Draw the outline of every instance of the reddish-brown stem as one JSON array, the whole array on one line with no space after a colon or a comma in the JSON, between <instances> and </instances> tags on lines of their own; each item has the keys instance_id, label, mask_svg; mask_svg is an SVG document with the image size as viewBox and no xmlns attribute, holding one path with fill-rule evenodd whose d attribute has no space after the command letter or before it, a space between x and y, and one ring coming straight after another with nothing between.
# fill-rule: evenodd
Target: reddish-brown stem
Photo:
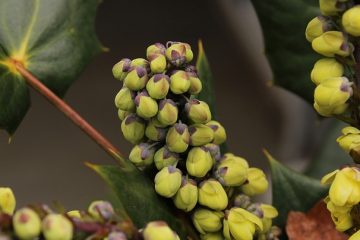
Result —
<instances>
[{"instance_id":1,"label":"reddish-brown stem","mask_svg":"<svg viewBox=\"0 0 360 240\"><path fill-rule=\"evenodd\" d=\"M13 62L18 71L24 78L29 86L30 86L38 92L48 100L52 104L58 109L66 115L69 119L89 136L93 140L105 151L112 157L116 159L120 164L124 163L124 158L120 151L113 145L101 134L84 119L72 108L60 98L56 95L49 89L20 63L16 61Z\"/></svg>"}]
</instances>

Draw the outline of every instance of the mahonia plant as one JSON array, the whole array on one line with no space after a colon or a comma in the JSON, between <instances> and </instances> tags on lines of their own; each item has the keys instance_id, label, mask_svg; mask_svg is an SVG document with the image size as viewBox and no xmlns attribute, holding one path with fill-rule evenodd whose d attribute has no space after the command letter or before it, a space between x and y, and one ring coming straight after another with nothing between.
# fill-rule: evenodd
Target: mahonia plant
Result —
<instances>
[{"instance_id":1,"label":"mahonia plant","mask_svg":"<svg viewBox=\"0 0 360 240\"><path fill-rule=\"evenodd\" d=\"M146 51L146 58L124 59L115 64L112 70L115 78L123 82L123 86L115 98L115 104L118 109L118 115L121 121L121 129L125 139L134 145L129 155L129 160L141 170L148 168L156 168L157 172L154 179L154 187L156 192L163 197L172 199L175 207L182 210L190 215L194 225L202 239L211 240L231 239L242 240L260 239L265 240L278 239L281 230L272 225L272 219L276 217L278 213L276 209L270 205L253 202L250 197L264 193L268 187L268 182L264 173L261 169L250 167L247 161L243 158L230 153L222 154L219 146L226 141L226 132L221 123L212 119L212 114L207 103L196 98L202 89L202 82L199 78L195 66L190 64L193 58L193 53L189 44L180 42L168 42L165 47L162 43L156 43L148 47ZM177 239L173 237L166 240Z\"/></svg>"},{"instance_id":2,"label":"mahonia plant","mask_svg":"<svg viewBox=\"0 0 360 240\"><path fill-rule=\"evenodd\" d=\"M73 210L65 213L57 213L48 206L39 204L26 206L15 211L16 204L16 200L12 190L10 188L0 187L0 240L18 239L23 240L35 239L58 240L85 239L124 240L159 240L180 239L176 233L163 221L154 221L147 224L144 229L138 230L134 233L130 222L115 211L111 203L101 200L93 201L86 211Z\"/></svg>"},{"instance_id":3,"label":"mahonia plant","mask_svg":"<svg viewBox=\"0 0 360 240\"><path fill-rule=\"evenodd\" d=\"M313 50L325 57L316 62L311 73L311 79L316 85L314 96L314 107L319 114L325 117L335 117L351 125L346 127L342 131L343 135L338 138L337 141L342 149L351 155L355 164L338 169L328 174L322 178L322 184L330 184L329 194L325 199L327 206L337 230L348 233L351 240L360 240L360 210L359 206L360 198L360 169L358 165L360 162L360 129L359 131L360 117L359 111L360 103L359 93L360 75L360 7L359 1L347 0L319 0L321 15L315 18L310 21L306 29L306 38L312 45Z\"/></svg>"}]
</instances>

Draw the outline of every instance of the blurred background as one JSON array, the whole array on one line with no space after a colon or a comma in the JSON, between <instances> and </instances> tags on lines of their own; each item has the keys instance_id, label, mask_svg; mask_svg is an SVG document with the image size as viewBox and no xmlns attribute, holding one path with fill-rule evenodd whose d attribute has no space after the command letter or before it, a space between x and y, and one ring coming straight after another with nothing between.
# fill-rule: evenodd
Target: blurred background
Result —
<instances>
[{"instance_id":1,"label":"blurred background","mask_svg":"<svg viewBox=\"0 0 360 240\"><path fill-rule=\"evenodd\" d=\"M297 169L303 169L313 152L313 145L319 131L319 124L311 107L296 96L276 87L271 86L272 75L264 55L264 48L260 27L253 8L249 0L232 0L194 1L188 0L178 1L104 0L99 8L96 27L99 38L111 51L98 56L70 89L64 99L127 155L131 146L123 138L120 131L120 124L113 101L116 94L121 87L121 83L112 78L111 67L122 58L144 57L146 47L152 43L176 40L190 43L197 55L197 40L202 38L215 80L218 118L227 129L229 150L248 159L251 165L268 169L267 161L261 151L265 147L278 159ZM40 202L52 203L55 199L64 204L67 209L84 208L93 199L107 197L107 187L97 175L83 165L85 161L101 164L114 164L113 160L57 110L32 90L32 107L14 137L12 143L8 145L8 137L4 131L0 135L0 185L13 187L21 205L31 202Z\"/></svg>"}]
</instances>

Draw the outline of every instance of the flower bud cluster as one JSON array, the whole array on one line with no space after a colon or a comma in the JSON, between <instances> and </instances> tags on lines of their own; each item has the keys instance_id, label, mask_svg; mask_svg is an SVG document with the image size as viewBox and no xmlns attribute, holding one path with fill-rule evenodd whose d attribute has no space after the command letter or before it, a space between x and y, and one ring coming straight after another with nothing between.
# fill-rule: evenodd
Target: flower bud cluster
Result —
<instances>
[{"instance_id":1,"label":"flower bud cluster","mask_svg":"<svg viewBox=\"0 0 360 240\"><path fill-rule=\"evenodd\" d=\"M195 98L202 91L202 85L195 68L190 63L193 58L193 53L189 44L178 42L169 42L166 47L158 42L148 47L146 53L146 59L138 58L134 60L123 59L113 67L114 77L124 83L115 100L115 104L118 109L122 132L125 138L134 145L129 155L129 160L140 169L155 165L157 172L154 179L155 191L160 195L166 198L171 198L175 206L191 215L194 225L200 234L202 239L276 239L277 235L272 233L271 220L274 216L268 218L263 215L257 215L242 207L234 205L233 200L236 194L241 193L251 196L264 193L268 187L268 182L263 171L259 169L250 167L245 159L230 153L222 155L220 151L220 145L226 141L226 130L218 121L213 120L213 116L207 103ZM171 231L166 230L167 239L171 239ZM266 221L266 228L262 222Z\"/></svg>"},{"instance_id":2,"label":"flower bud cluster","mask_svg":"<svg viewBox=\"0 0 360 240\"><path fill-rule=\"evenodd\" d=\"M353 57L354 47L357 43L357 39L360 35L360 5L356 5L353 0L319 0L322 15L316 17L310 21L306 29L305 35L307 40L311 43L313 50L324 57L316 62L311 72L311 80L317 85L314 95L314 109L321 115L326 117L346 114L349 109L349 103L353 96L354 87L353 84L355 78L354 71L351 70L354 65L354 59Z\"/></svg>"},{"instance_id":3,"label":"flower bud cluster","mask_svg":"<svg viewBox=\"0 0 360 240\"><path fill-rule=\"evenodd\" d=\"M141 239L148 240L180 240L177 234L170 229L164 222L152 222L148 223L144 230L137 230L132 224L117 214L113 207L109 202L100 200L92 202L86 211L73 210L66 213L56 213L48 205L31 205L15 210L16 202L13 192L10 188L0 188L0 227L1 231L0 236L1 239L17 239L24 240L35 239L58 240L86 239L123 240Z\"/></svg>"}]
</instances>

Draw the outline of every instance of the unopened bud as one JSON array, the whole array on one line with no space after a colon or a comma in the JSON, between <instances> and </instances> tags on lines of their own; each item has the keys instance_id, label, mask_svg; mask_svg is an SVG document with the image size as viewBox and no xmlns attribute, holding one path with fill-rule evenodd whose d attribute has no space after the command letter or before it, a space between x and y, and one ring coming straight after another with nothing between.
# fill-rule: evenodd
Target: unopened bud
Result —
<instances>
[{"instance_id":1,"label":"unopened bud","mask_svg":"<svg viewBox=\"0 0 360 240\"><path fill-rule=\"evenodd\" d=\"M241 186L247 179L248 175L247 170L248 168L240 163L240 162L235 159L237 158L229 158L231 159L221 161L217 167L216 168L215 175L218 180L225 186L230 186L234 187L237 186Z\"/></svg>"},{"instance_id":2,"label":"unopened bud","mask_svg":"<svg viewBox=\"0 0 360 240\"><path fill-rule=\"evenodd\" d=\"M134 146L129 155L129 160L136 166L140 168L143 168L152 164L154 159L155 149L151 144L147 143L141 143L139 144Z\"/></svg>"},{"instance_id":3,"label":"unopened bud","mask_svg":"<svg viewBox=\"0 0 360 240\"><path fill-rule=\"evenodd\" d=\"M158 54L165 55L165 53L166 49L164 45L160 43L156 43L151 45L147 48L146 53L146 55L148 59L149 59L151 55Z\"/></svg>"},{"instance_id":4,"label":"unopened bud","mask_svg":"<svg viewBox=\"0 0 360 240\"><path fill-rule=\"evenodd\" d=\"M326 16L332 16L336 15L340 12L346 9L344 8L346 7L342 0L321 0L319 1L320 9L321 13Z\"/></svg>"},{"instance_id":5,"label":"unopened bud","mask_svg":"<svg viewBox=\"0 0 360 240\"><path fill-rule=\"evenodd\" d=\"M118 93L115 98L115 104L117 108L122 110L124 111L133 112L135 109L135 104L134 100L136 96L136 93L125 87L123 87Z\"/></svg>"},{"instance_id":6,"label":"unopened bud","mask_svg":"<svg viewBox=\"0 0 360 240\"><path fill-rule=\"evenodd\" d=\"M136 113L141 117L145 119L148 119L153 117L157 114L158 110L158 105L156 101L154 99L150 97L146 91L143 91L137 95L135 99L136 109Z\"/></svg>"},{"instance_id":7,"label":"unopened bud","mask_svg":"<svg viewBox=\"0 0 360 240\"><path fill-rule=\"evenodd\" d=\"M208 149L213 159L213 160L217 162L218 161L221 159L221 154L219 145L212 143L210 143L203 146Z\"/></svg>"},{"instance_id":8,"label":"unopened bud","mask_svg":"<svg viewBox=\"0 0 360 240\"><path fill-rule=\"evenodd\" d=\"M177 153L172 152L165 146L156 151L154 158L154 162L157 169L160 170L165 167L172 166L176 166L180 158L179 154Z\"/></svg>"},{"instance_id":9,"label":"unopened bud","mask_svg":"<svg viewBox=\"0 0 360 240\"><path fill-rule=\"evenodd\" d=\"M168 93L170 85L170 80L168 76L164 74L155 74L147 83L146 88L150 96L155 99L161 99L165 98Z\"/></svg>"},{"instance_id":10,"label":"unopened bud","mask_svg":"<svg viewBox=\"0 0 360 240\"><path fill-rule=\"evenodd\" d=\"M200 237L201 240L224 240L224 238L221 232L217 232L215 233L211 233L201 234Z\"/></svg>"},{"instance_id":11,"label":"unopened bud","mask_svg":"<svg viewBox=\"0 0 360 240\"><path fill-rule=\"evenodd\" d=\"M136 144L142 140L144 136L145 130L145 121L134 114L130 114L122 121L121 125L121 129L125 139L133 144Z\"/></svg>"},{"instance_id":12,"label":"unopened bud","mask_svg":"<svg viewBox=\"0 0 360 240\"><path fill-rule=\"evenodd\" d=\"M182 209L183 211L188 212L192 210L196 205L198 200L198 190L197 185L195 181L186 177L182 177L182 183L180 188L176 194L173 199L175 205L178 209Z\"/></svg>"},{"instance_id":13,"label":"unopened bud","mask_svg":"<svg viewBox=\"0 0 360 240\"><path fill-rule=\"evenodd\" d=\"M220 211L212 211L207 209L203 209L201 208L197 210L193 214L192 218L195 228L197 229L199 233L204 234L212 232L216 232L220 230L222 227L222 220L224 216L224 213Z\"/></svg>"},{"instance_id":14,"label":"unopened bud","mask_svg":"<svg viewBox=\"0 0 360 240\"><path fill-rule=\"evenodd\" d=\"M67 218L60 214L50 214L45 217L45 218L42 223L42 229L45 239L50 240L71 240L73 236L73 226L71 222Z\"/></svg>"},{"instance_id":15,"label":"unopened bud","mask_svg":"<svg viewBox=\"0 0 360 240\"><path fill-rule=\"evenodd\" d=\"M225 129L219 122L213 120L209 122L206 125L210 127L214 132L214 136L213 143L219 145L225 142L227 137Z\"/></svg>"},{"instance_id":16,"label":"unopened bud","mask_svg":"<svg viewBox=\"0 0 360 240\"><path fill-rule=\"evenodd\" d=\"M173 72L170 78L170 88L173 93L178 94L182 94L188 91L190 87L191 83L190 84L190 79L187 72L180 70L176 70L178 71Z\"/></svg>"},{"instance_id":17,"label":"unopened bud","mask_svg":"<svg viewBox=\"0 0 360 240\"><path fill-rule=\"evenodd\" d=\"M316 38L320 36L325 32L330 30L331 29L331 25L329 20L326 17L322 16L318 16L314 18L308 23L305 33L306 39L310 42L311 42Z\"/></svg>"},{"instance_id":18,"label":"unopened bud","mask_svg":"<svg viewBox=\"0 0 360 240\"><path fill-rule=\"evenodd\" d=\"M99 221L107 221L113 218L115 213L114 209L109 201L98 200L97 201L93 201L90 205L88 209L89 214L95 219Z\"/></svg>"},{"instance_id":19,"label":"unopened bud","mask_svg":"<svg viewBox=\"0 0 360 240\"><path fill-rule=\"evenodd\" d=\"M177 236L175 232L173 232L170 228L165 222L161 221L157 221L155 222L151 222L147 224L143 232L143 234L144 240L177 240Z\"/></svg>"},{"instance_id":20,"label":"unopened bud","mask_svg":"<svg viewBox=\"0 0 360 240\"><path fill-rule=\"evenodd\" d=\"M181 185L182 178L182 174L180 170L175 167L171 166L167 166L169 167L165 167L156 174L155 179L155 189L158 194L164 197L170 198L174 196L179 189Z\"/></svg>"},{"instance_id":21,"label":"unopened bud","mask_svg":"<svg viewBox=\"0 0 360 240\"><path fill-rule=\"evenodd\" d=\"M198 177L204 177L211 169L213 165L213 160L208 149L204 147L193 147L189 152L187 157L186 164L186 168L188 172L191 176Z\"/></svg>"},{"instance_id":22,"label":"unopened bud","mask_svg":"<svg viewBox=\"0 0 360 240\"><path fill-rule=\"evenodd\" d=\"M256 168L249 168L248 171L248 177L246 182L240 187L243 192L244 193L249 196L252 196L264 193L267 190L268 186L268 181L267 181L265 173L260 169Z\"/></svg>"},{"instance_id":23,"label":"unopened bud","mask_svg":"<svg viewBox=\"0 0 360 240\"><path fill-rule=\"evenodd\" d=\"M342 24L346 32L354 36L359 37L360 35L360 6L358 5L356 5L345 12L342 17Z\"/></svg>"},{"instance_id":24,"label":"unopened bud","mask_svg":"<svg viewBox=\"0 0 360 240\"><path fill-rule=\"evenodd\" d=\"M146 59L142 58L135 58L137 59L133 59L131 62L131 66L140 67L141 67L145 68L147 72L150 70L150 65L148 61Z\"/></svg>"},{"instance_id":25,"label":"unopened bud","mask_svg":"<svg viewBox=\"0 0 360 240\"><path fill-rule=\"evenodd\" d=\"M311 80L317 85L318 85L327 79L330 78L343 76L344 72L344 68L343 65L332 58L324 58L319 60L315 63L314 67L311 72Z\"/></svg>"},{"instance_id":26,"label":"unopened bud","mask_svg":"<svg viewBox=\"0 0 360 240\"><path fill-rule=\"evenodd\" d=\"M171 125L175 124L178 118L178 109L175 102L173 100L169 99L164 99L159 102L159 111L157 117L158 121L164 125L168 126Z\"/></svg>"},{"instance_id":27,"label":"unopened bud","mask_svg":"<svg viewBox=\"0 0 360 240\"><path fill-rule=\"evenodd\" d=\"M130 113L131 112L120 110L122 109L118 109L118 116L121 121L123 121Z\"/></svg>"},{"instance_id":28,"label":"unopened bud","mask_svg":"<svg viewBox=\"0 0 360 240\"><path fill-rule=\"evenodd\" d=\"M166 70L167 64L166 57L164 55L160 54L154 54L149 57L150 63L150 68L153 73L162 73Z\"/></svg>"},{"instance_id":29,"label":"unopened bud","mask_svg":"<svg viewBox=\"0 0 360 240\"><path fill-rule=\"evenodd\" d=\"M7 188L1 187L0 190L0 213L4 213L10 215L12 215L15 209L16 205L16 201L15 197L11 188Z\"/></svg>"},{"instance_id":30,"label":"unopened bud","mask_svg":"<svg viewBox=\"0 0 360 240\"><path fill-rule=\"evenodd\" d=\"M323 55L327 57L335 57L333 56L338 55L344 57L345 57L349 56L352 52L353 51L353 47L351 43L349 43L347 39L342 32L338 31L329 31L316 38L312 41L312 48L318 53Z\"/></svg>"},{"instance_id":31,"label":"unopened bud","mask_svg":"<svg viewBox=\"0 0 360 240\"><path fill-rule=\"evenodd\" d=\"M207 103L203 101L200 101L196 99L191 99L185 106L185 110L191 122L196 123L200 123L204 124L208 123L211 119L211 112L209 107Z\"/></svg>"},{"instance_id":32,"label":"unopened bud","mask_svg":"<svg viewBox=\"0 0 360 240\"><path fill-rule=\"evenodd\" d=\"M202 124L194 124L190 126L189 125L190 141L190 145L193 146L200 146L204 145L213 141L214 137L214 131L209 126Z\"/></svg>"},{"instance_id":33,"label":"unopened bud","mask_svg":"<svg viewBox=\"0 0 360 240\"><path fill-rule=\"evenodd\" d=\"M226 193L223 187L217 180L213 179L209 179L200 183L199 194L199 203L204 206L208 207L214 210L223 210L227 207L228 203L228 198Z\"/></svg>"},{"instance_id":34,"label":"unopened bud","mask_svg":"<svg viewBox=\"0 0 360 240\"><path fill-rule=\"evenodd\" d=\"M167 128L157 127L155 122L152 118L152 120L148 122L145 132L146 137L153 141L161 141L165 140L168 129Z\"/></svg>"},{"instance_id":35,"label":"unopened bud","mask_svg":"<svg viewBox=\"0 0 360 240\"><path fill-rule=\"evenodd\" d=\"M140 66L132 66L129 71L124 80L124 82L125 86L131 90L136 91L138 91L144 88L145 87L148 80L148 77L147 72L145 68Z\"/></svg>"},{"instance_id":36,"label":"unopened bud","mask_svg":"<svg viewBox=\"0 0 360 240\"><path fill-rule=\"evenodd\" d=\"M195 95L200 93L202 89L202 83L198 76L195 72L188 72L188 74L190 81L190 85L189 92L191 95Z\"/></svg>"},{"instance_id":37,"label":"unopened bud","mask_svg":"<svg viewBox=\"0 0 360 240\"><path fill-rule=\"evenodd\" d=\"M180 66L191 61L193 58L193 53L189 44L177 42L172 42L174 43L169 43L172 45L168 47L166 51L166 56L169 61L174 65L176 66Z\"/></svg>"},{"instance_id":38,"label":"unopened bud","mask_svg":"<svg viewBox=\"0 0 360 240\"><path fill-rule=\"evenodd\" d=\"M123 81L125 78L127 73L130 69L131 64L131 60L129 59L122 59L122 60L115 64L113 68L112 69L113 76L117 79L121 81Z\"/></svg>"},{"instance_id":39,"label":"unopened bud","mask_svg":"<svg viewBox=\"0 0 360 240\"><path fill-rule=\"evenodd\" d=\"M169 150L173 152L180 153L184 152L187 150L189 143L190 137L187 125L180 123L176 123L175 125L170 128L167 134L166 139L166 144Z\"/></svg>"},{"instance_id":40,"label":"unopened bud","mask_svg":"<svg viewBox=\"0 0 360 240\"><path fill-rule=\"evenodd\" d=\"M29 208L24 208L17 210L13 218L13 226L17 237L23 240L32 239L34 239L39 236L41 229L41 222L40 218L35 211Z\"/></svg>"}]
</instances>

